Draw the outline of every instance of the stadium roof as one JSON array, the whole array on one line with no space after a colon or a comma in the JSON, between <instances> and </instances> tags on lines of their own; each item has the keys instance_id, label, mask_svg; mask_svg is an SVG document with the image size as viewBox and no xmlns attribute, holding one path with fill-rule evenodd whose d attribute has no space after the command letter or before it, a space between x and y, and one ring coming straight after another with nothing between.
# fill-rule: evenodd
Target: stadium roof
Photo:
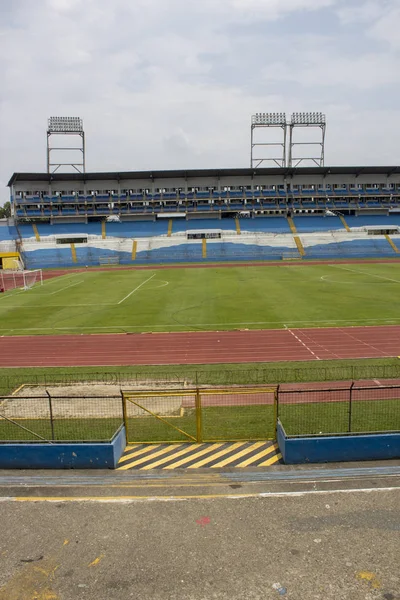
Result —
<instances>
[{"instance_id":1,"label":"stadium roof","mask_svg":"<svg viewBox=\"0 0 400 600\"><path fill-rule=\"evenodd\" d=\"M118 179L116 180L185 178L204 177L254 176L282 175L290 177L296 175L347 175L376 174L385 175L400 174L400 166L347 166L343 167L321 167L261 168L256 169L248 168L226 169L165 170L147 171L109 172L74 173L14 173L8 183L8 187L18 182L35 181L47 182L58 181L85 181Z\"/></svg>"}]
</instances>

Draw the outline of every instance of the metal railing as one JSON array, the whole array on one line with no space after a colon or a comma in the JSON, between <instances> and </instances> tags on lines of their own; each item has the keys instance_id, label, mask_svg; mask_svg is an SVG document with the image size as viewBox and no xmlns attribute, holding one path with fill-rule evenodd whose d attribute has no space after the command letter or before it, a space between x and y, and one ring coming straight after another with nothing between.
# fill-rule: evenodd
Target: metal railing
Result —
<instances>
[{"instance_id":1,"label":"metal railing","mask_svg":"<svg viewBox=\"0 0 400 600\"><path fill-rule=\"evenodd\" d=\"M37 442L72 441L108 441L112 439L116 432L123 423L122 396L84 396L80 395L56 396L46 391L45 395L24 396L14 395L0 397L0 441Z\"/></svg>"},{"instance_id":2,"label":"metal railing","mask_svg":"<svg viewBox=\"0 0 400 600\"><path fill-rule=\"evenodd\" d=\"M40 388L21 388L12 394L0 397L0 441L36 442L75 441L109 441L124 423L128 442L150 443L154 442L217 442L274 439L278 417L288 436L325 435L400 431L400 385L387 385L363 386L356 383L332 386L249 386L221 387L177 386L166 389L134 389L116 392L112 387L109 394L104 390L102 395L88 394L87 385L81 386L75 381L70 393L58 393Z\"/></svg>"},{"instance_id":3,"label":"metal railing","mask_svg":"<svg viewBox=\"0 0 400 600\"><path fill-rule=\"evenodd\" d=\"M325 364L298 366L273 367L273 364L263 368L244 369L239 366L234 370L226 369L219 364L216 368L194 369L190 366L157 367L150 371L148 367L133 367L129 370L117 371L108 371L106 367L101 371L92 370L87 372L81 369L72 372L52 372L48 368L42 373L38 372L30 374L28 379L22 382L20 373L4 375L0 377L0 396L12 393L23 384L30 386L44 386L101 383L107 385L114 385L125 389L138 386L149 388L172 385L203 387L218 385L224 386L239 385L276 385L286 383L296 383L342 381L349 385L351 381L380 379L400 380L400 360L392 364L374 364L360 365L348 364L331 366ZM117 330L110 325L110 332Z\"/></svg>"},{"instance_id":4,"label":"metal railing","mask_svg":"<svg viewBox=\"0 0 400 600\"><path fill-rule=\"evenodd\" d=\"M400 385L389 385L361 386L354 382L349 385L329 388L309 389L286 389L278 390L278 416L288 437L299 436L347 434L400 431Z\"/></svg>"}]
</instances>

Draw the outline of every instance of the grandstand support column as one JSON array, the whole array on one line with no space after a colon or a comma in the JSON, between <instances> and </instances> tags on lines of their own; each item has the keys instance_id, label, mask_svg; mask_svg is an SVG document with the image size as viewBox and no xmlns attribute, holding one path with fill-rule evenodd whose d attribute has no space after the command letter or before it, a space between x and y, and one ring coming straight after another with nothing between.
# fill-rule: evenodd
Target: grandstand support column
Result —
<instances>
[{"instance_id":1,"label":"grandstand support column","mask_svg":"<svg viewBox=\"0 0 400 600\"><path fill-rule=\"evenodd\" d=\"M74 243L71 243L71 250L72 260L75 264L77 261L77 257L75 245Z\"/></svg>"},{"instance_id":2,"label":"grandstand support column","mask_svg":"<svg viewBox=\"0 0 400 600\"><path fill-rule=\"evenodd\" d=\"M131 257L132 261L135 261L136 257L137 249L137 241L135 240L133 240L132 249Z\"/></svg>"},{"instance_id":3,"label":"grandstand support column","mask_svg":"<svg viewBox=\"0 0 400 600\"><path fill-rule=\"evenodd\" d=\"M304 247L299 236L296 234L298 233L294 222L292 218L293 217L287 216L287 220L289 224L295 243L299 253L301 257L305 256L305 252Z\"/></svg>"},{"instance_id":4,"label":"grandstand support column","mask_svg":"<svg viewBox=\"0 0 400 600\"><path fill-rule=\"evenodd\" d=\"M348 225L343 215L342 214L338 214L339 217L343 225L347 232L350 232L351 230Z\"/></svg>"},{"instance_id":5,"label":"grandstand support column","mask_svg":"<svg viewBox=\"0 0 400 600\"><path fill-rule=\"evenodd\" d=\"M167 237L171 237L173 225L173 220L171 219L169 219L168 226L168 230Z\"/></svg>"},{"instance_id":6,"label":"grandstand support column","mask_svg":"<svg viewBox=\"0 0 400 600\"><path fill-rule=\"evenodd\" d=\"M37 226L35 223L32 223L32 227L34 232L35 238L37 242L40 242L40 237Z\"/></svg>"},{"instance_id":7,"label":"grandstand support column","mask_svg":"<svg viewBox=\"0 0 400 600\"><path fill-rule=\"evenodd\" d=\"M385 237L388 242L394 251L396 253L400 253L399 249L398 248L394 243L392 239L391 239L389 235L385 234Z\"/></svg>"},{"instance_id":8,"label":"grandstand support column","mask_svg":"<svg viewBox=\"0 0 400 600\"><path fill-rule=\"evenodd\" d=\"M235 219L235 223L237 235L241 235L241 231L239 218L237 216Z\"/></svg>"},{"instance_id":9,"label":"grandstand support column","mask_svg":"<svg viewBox=\"0 0 400 600\"><path fill-rule=\"evenodd\" d=\"M102 239L106 239L106 220L103 220L102 223Z\"/></svg>"},{"instance_id":10,"label":"grandstand support column","mask_svg":"<svg viewBox=\"0 0 400 600\"><path fill-rule=\"evenodd\" d=\"M293 235L297 234L297 230L293 220L291 216L287 216L287 220L290 228Z\"/></svg>"},{"instance_id":11,"label":"grandstand support column","mask_svg":"<svg viewBox=\"0 0 400 600\"><path fill-rule=\"evenodd\" d=\"M206 239L203 239L202 242L202 256L203 258L207 258L207 243Z\"/></svg>"},{"instance_id":12,"label":"grandstand support column","mask_svg":"<svg viewBox=\"0 0 400 600\"><path fill-rule=\"evenodd\" d=\"M301 257L305 256L305 252L304 247L299 236L295 235L293 237L297 247L299 253Z\"/></svg>"}]
</instances>

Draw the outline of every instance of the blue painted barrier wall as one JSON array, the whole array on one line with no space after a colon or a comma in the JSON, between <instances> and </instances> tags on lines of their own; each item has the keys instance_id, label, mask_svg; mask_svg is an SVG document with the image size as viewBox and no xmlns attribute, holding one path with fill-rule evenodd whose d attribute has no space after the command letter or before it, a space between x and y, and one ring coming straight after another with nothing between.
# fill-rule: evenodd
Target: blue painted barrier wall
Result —
<instances>
[{"instance_id":1,"label":"blue painted barrier wall","mask_svg":"<svg viewBox=\"0 0 400 600\"><path fill-rule=\"evenodd\" d=\"M125 428L121 427L114 437L111 442L97 443L36 443L20 444L14 443L0 444L0 469L66 469L70 468L79 469L115 469L118 462L126 446L126 439Z\"/></svg>"},{"instance_id":2,"label":"blue painted barrier wall","mask_svg":"<svg viewBox=\"0 0 400 600\"><path fill-rule=\"evenodd\" d=\"M278 421L277 438L278 444L285 464L323 463L330 462L356 461L390 459L400 458L400 433L392 433L332 436L298 437L287 437L282 424Z\"/></svg>"}]
</instances>

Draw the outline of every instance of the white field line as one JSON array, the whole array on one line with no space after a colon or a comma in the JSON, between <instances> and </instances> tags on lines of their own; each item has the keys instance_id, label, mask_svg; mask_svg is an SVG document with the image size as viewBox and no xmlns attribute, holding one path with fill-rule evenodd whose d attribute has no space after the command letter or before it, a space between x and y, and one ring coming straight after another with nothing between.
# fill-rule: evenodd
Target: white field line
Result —
<instances>
[{"instance_id":1,"label":"white field line","mask_svg":"<svg viewBox=\"0 0 400 600\"><path fill-rule=\"evenodd\" d=\"M327 495L342 494L388 492L400 491L400 487L385 487L377 488L365 488L321 490L292 491L282 492L269 492L234 494L213 494L154 496L83 496L71 496L67 497L63 496L8 496L0 497L0 502L38 503L38 502L61 503L117 503L154 502L175 502L195 500L223 500L227 499L238 500L252 498L261 498L263 499L281 497L296 497L300 498L315 495Z\"/></svg>"},{"instance_id":2,"label":"white field line","mask_svg":"<svg viewBox=\"0 0 400 600\"><path fill-rule=\"evenodd\" d=\"M285 325L284 324L285 329L299 342L318 360L321 360L318 355L313 352L300 338L300 337L295 334L292 330Z\"/></svg>"},{"instance_id":3,"label":"white field line","mask_svg":"<svg viewBox=\"0 0 400 600\"><path fill-rule=\"evenodd\" d=\"M46 295L53 295L70 288L78 285L85 282L82 280L64 287L48 294Z\"/></svg>"},{"instance_id":4,"label":"white field line","mask_svg":"<svg viewBox=\"0 0 400 600\"><path fill-rule=\"evenodd\" d=\"M400 283L400 280L393 279L388 277L375 274L363 271L361 271L337 265L326 265L331 267L336 268L358 274L363 274L369 276L378 278L397 283Z\"/></svg>"},{"instance_id":5,"label":"white field line","mask_svg":"<svg viewBox=\"0 0 400 600\"><path fill-rule=\"evenodd\" d=\"M118 305L122 303L138 290L149 281L155 277L156 273L153 274L153 275L146 280L144 281L134 289L126 296L121 300L117 303Z\"/></svg>"}]
</instances>

